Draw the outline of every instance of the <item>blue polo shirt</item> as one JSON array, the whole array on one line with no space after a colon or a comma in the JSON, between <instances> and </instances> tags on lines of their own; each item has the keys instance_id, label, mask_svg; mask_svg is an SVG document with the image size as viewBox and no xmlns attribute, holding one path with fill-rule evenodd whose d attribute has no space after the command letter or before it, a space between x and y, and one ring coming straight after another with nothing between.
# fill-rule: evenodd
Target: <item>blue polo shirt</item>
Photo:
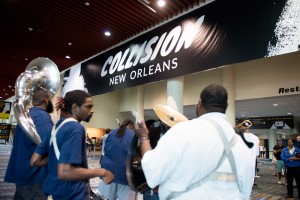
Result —
<instances>
[{"instance_id":1,"label":"blue polo shirt","mask_svg":"<svg viewBox=\"0 0 300 200\"><path fill-rule=\"evenodd\" d=\"M286 167L300 167L300 160L292 160L294 161L288 160L290 157L296 157L297 154L300 154L300 149L298 147L294 146L295 150L294 150L293 154L290 154L289 149L288 147L283 148L281 155L281 159L283 160Z\"/></svg>"},{"instance_id":2,"label":"blue polo shirt","mask_svg":"<svg viewBox=\"0 0 300 200\"><path fill-rule=\"evenodd\" d=\"M49 145L50 137L36 149L36 152L42 155L48 155L48 174L45 182L43 186L43 191L47 194L51 194L54 200L70 199L75 200L83 200L88 199L88 196L86 184L88 180L84 181L71 181L59 180L57 176L58 167L58 163L62 163L69 164L80 167L87 168L87 162L85 140L85 130L83 126L79 123L74 121L70 121L63 125L59 130L56 135L56 139L58 148L60 152L59 160L57 160L53 146L53 143L51 146ZM55 126L59 126L63 119L61 119Z\"/></svg>"},{"instance_id":3,"label":"blue polo shirt","mask_svg":"<svg viewBox=\"0 0 300 200\"><path fill-rule=\"evenodd\" d=\"M124 136L122 138L116 137L117 129L114 130L109 133L105 142L105 146L104 149L105 153L101 161L101 168L104 168L110 171L114 174L114 178L113 182L119 184L128 185L128 183L126 175L126 161L128 152L132 141L135 134L133 130L126 128Z\"/></svg>"},{"instance_id":4,"label":"blue polo shirt","mask_svg":"<svg viewBox=\"0 0 300 200\"><path fill-rule=\"evenodd\" d=\"M47 167L30 167L30 161L31 157L37 146L26 134L18 124L16 128L13 146L7 169L5 176L4 181L17 184L34 184L41 183L45 180L47 173ZM53 127L53 123L50 116L47 112L42 109L38 107L32 107L29 112L37 131L43 141L47 137L45 136L50 135L52 127Z\"/></svg>"}]
</instances>

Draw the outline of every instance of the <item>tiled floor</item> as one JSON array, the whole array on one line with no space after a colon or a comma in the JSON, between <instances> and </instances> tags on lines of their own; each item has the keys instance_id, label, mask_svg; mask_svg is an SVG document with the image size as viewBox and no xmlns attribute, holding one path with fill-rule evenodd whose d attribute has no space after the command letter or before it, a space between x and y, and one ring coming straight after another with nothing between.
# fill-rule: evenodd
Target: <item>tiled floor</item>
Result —
<instances>
[{"instance_id":1,"label":"tiled floor","mask_svg":"<svg viewBox=\"0 0 300 200\"><path fill-rule=\"evenodd\" d=\"M277 183L277 177L273 176L274 171L272 167L271 162L262 161L257 165L260 170L258 174L261 177L256 178L257 186L253 186L253 188L251 196L251 200L283 200L286 193L286 187L283 183L281 185ZM9 157L9 152L10 148L0 145L0 155L1 159L0 166L0 199L11 200L13 193L12 188L14 189L13 185L11 184L4 183L3 180L5 174L7 162ZM99 167L99 158L100 154L99 150L94 152L88 152L88 162L90 168L95 168ZM101 182L98 177L96 178L90 179L90 185L96 190ZM298 189L294 188L294 196L298 198L297 190ZM138 195L138 200L142 200L143 199L141 194Z\"/></svg>"},{"instance_id":2,"label":"tiled floor","mask_svg":"<svg viewBox=\"0 0 300 200\"><path fill-rule=\"evenodd\" d=\"M274 170L270 161L265 160L261 160L258 164L259 171L258 176L259 176L256 180L257 185L252 187L254 188L253 189L251 195L251 200L283 200L286 194L286 188L285 184L278 184L278 178L272 175L274 172ZM95 157L92 151L92 154L88 156L89 164L89 166L94 167L100 167L99 164L99 157L98 152L95 152ZM91 186L95 188L97 188L101 183L98 177L90 180ZM294 196L298 198L297 190L298 189L294 188ZM142 200L143 199L141 194L138 195L138 200ZM284 181L284 177L282 181L283 183Z\"/></svg>"}]
</instances>

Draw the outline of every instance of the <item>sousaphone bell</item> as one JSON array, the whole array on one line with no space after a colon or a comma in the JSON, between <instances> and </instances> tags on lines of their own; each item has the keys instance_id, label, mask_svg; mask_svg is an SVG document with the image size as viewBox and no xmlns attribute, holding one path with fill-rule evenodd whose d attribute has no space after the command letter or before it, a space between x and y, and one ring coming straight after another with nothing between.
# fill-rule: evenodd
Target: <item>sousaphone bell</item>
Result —
<instances>
[{"instance_id":1,"label":"sousaphone bell","mask_svg":"<svg viewBox=\"0 0 300 200\"><path fill-rule=\"evenodd\" d=\"M29 109L31 106L32 95L33 95L35 91L41 89L49 92L50 96L54 96L57 90L60 80L60 75L57 66L53 61L48 58L43 57L39 57L31 61L27 66L24 73L20 74L16 81L15 88L15 93L16 99L13 105L15 117L19 126L22 128L27 135L34 143L38 144L42 141L31 118L29 113Z\"/></svg>"}]
</instances>

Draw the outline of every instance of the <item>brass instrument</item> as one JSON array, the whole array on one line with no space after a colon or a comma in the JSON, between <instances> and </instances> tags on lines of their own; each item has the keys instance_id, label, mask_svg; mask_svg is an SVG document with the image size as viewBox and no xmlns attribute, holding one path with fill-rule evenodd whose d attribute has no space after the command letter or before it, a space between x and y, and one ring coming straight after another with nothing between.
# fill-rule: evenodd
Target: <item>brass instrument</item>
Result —
<instances>
[{"instance_id":1,"label":"brass instrument","mask_svg":"<svg viewBox=\"0 0 300 200\"><path fill-rule=\"evenodd\" d=\"M31 102L33 93L39 89L47 90L53 98L57 90L60 80L60 74L56 64L48 58L43 57L39 57L31 61L27 66L24 72L20 74L16 81L15 86L15 93L16 99L13 105L15 115L17 122L27 135L34 143L38 144L42 141L31 118L29 113L29 109L31 106Z\"/></svg>"}]
</instances>

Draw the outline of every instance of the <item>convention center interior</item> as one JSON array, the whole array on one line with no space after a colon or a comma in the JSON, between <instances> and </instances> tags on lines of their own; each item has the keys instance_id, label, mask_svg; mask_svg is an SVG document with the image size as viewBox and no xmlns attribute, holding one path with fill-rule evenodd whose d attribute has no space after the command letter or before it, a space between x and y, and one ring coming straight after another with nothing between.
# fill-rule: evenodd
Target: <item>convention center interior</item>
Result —
<instances>
[{"instance_id":1,"label":"convention center interior","mask_svg":"<svg viewBox=\"0 0 300 200\"><path fill-rule=\"evenodd\" d=\"M192 184L185 189L171 190L186 183L169 182L178 172L174 169L173 177L149 178L150 161L158 150L183 153L189 146L166 145L164 139L174 141L181 124L191 123L202 117L200 113L221 112L219 103L213 105L212 111L206 107L204 93L211 84L217 88L225 88L227 103L224 112L227 122L238 135L237 128L244 127L242 135L250 132L258 139L252 148L255 152L255 172L251 173L251 187L240 189L239 170L243 165L236 162L234 172L236 184L241 194L239 199L263 200L299 199L300 181L300 34L300 0L125 0L49 0L45 1L31 0L1 0L0 11L2 28L0 54L1 69L0 94L0 200L25 199L41 199L36 197L15 197L25 193L23 176L14 174L23 170L19 162L23 163L31 172L24 170L23 174L33 173L31 169L53 168L52 158L56 158L56 181L77 182L87 181L88 199L105 200L126 199L139 200L178 199L216 199L217 196L205 194L206 182ZM77 142L82 148L72 146L70 138L69 149L78 149L77 153L64 153L62 136L65 118L74 117L77 124L71 128L84 131L82 142L77 135ZM59 196L69 190L52 191L49 182L54 181L46 174L41 186L46 199L77 199ZM123 161L117 174L117 163L111 170L115 180L98 168L107 172L115 155L108 152L121 148L117 157ZM106 193L110 185L119 189L124 176L128 192L124 198L122 192ZM113 134L127 142L129 132L132 136L129 143L123 147L114 147ZM63 164L64 160L79 161L71 156L79 156L83 161L76 164ZM193 137L190 133L197 128L187 129L181 133L183 138ZM82 164L88 171L76 174L74 168ZM34 116L34 107L43 108L43 116ZM211 154L210 150L199 147L199 154ZM79 90L82 97L75 98L70 94ZM64 170L72 169L74 174L70 178ZM44 118L45 114L50 119L49 129ZM88 98L93 106L84 108ZM283 157L285 150L293 159ZM177 157L176 166L181 167L181 160ZM233 191L232 196L219 199L230 199L236 197ZM191 165L197 168L197 162L191 161ZM57 143L61 151L57 156ZM209 101L222 102L221 98ZM144 133L143 121L148 133ZM198 153L192 156L197 161ZM248 138L240 135L243 141ZM41 134L42 129L48 136ZM118 135L122 129L124 135ZM37 183L31 180L29 185ZM199 133L210 129L204 128ZM232 170L232 164L228 156L229 162ZM18 138L18 134L25 135Z\"/></svg>"}]
</instances>

